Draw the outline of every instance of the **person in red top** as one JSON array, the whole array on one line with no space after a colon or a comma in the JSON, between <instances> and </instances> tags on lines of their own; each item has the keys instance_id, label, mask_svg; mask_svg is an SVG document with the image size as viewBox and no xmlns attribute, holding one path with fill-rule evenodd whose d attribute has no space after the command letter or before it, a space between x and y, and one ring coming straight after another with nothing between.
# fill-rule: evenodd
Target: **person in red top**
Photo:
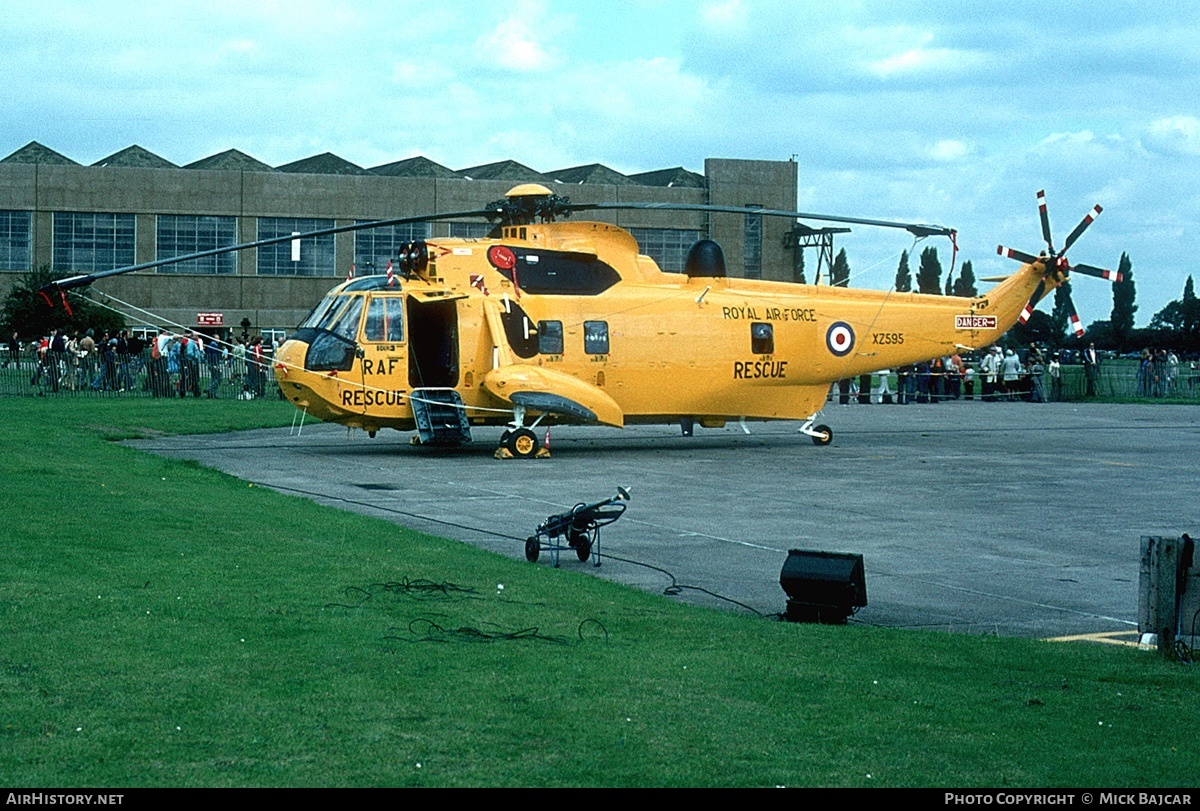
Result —
<instances>
[{"instance_id":1,"label":"person in red top","mask_svg":"<svg viewBox=\"0 0 1200 811\"><path fill-rule=\"evenodd\" d=\"M251 390L254 395L260 397L264 395L264 381L265 357L262 345L262 338L260 334L253 339L250 349L249 367L248 374Z\"/></svg>"}]
</instances>

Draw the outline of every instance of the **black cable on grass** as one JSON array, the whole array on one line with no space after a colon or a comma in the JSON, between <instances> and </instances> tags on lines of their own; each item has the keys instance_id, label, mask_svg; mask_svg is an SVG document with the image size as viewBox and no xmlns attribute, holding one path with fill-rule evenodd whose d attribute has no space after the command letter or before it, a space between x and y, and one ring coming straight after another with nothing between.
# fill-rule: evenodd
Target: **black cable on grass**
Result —
<instances>
[{"instance_id":1,"label":"black cable on grass","mask_svg":"<svg viewBox=\"0 0 1200 811\"><path fill-rule=\"evenodd\" d=\"M595 619L590 618L582 621L579 625L577 631L580 641L586 641L584 636L583 629L588 625L593 624L599 627L603 634L605 644L608 644L609 640L609 635L607 629L602 623Z\"/></svg>"},{"instance_id":2,"label":"black cable on grass","mask_svg":"<svg viewBox=\"0 0 1200 811\"><path fill-rule=\"evenodd\" d=\"M563 637L550 636L541 634L537 626L506 632L486 632L474 627L466 626L453 629L444 628L428 618L415 618L408 623L407 631L412 637L399 636L392 634L383 638L406 642L444 642L487 643L499 641L534 640L563 645L571 644L569 640ZM389 630L396 632L396 628Z\"/></svg>"},{"instance_id":3,"label":"black cable on grass","mask_svg":"<svg viewBox=\"0 0 1200 811\"><path fill-rule=\"evenodd\" d=\"M362 606L379 593L387 593L424 600L461 599L477 599L478 590L448 582L436 582L425 579L410 579L406 577L399 581L372 584L366 587L349 586L345 590L347 596L361 595L361 599L355 604L332 603L326 604L326 608L336 607L355 608Z\"/></svg>"},{"instance_id":4,"label":"black cable on grass","mask_svg":"<svg viewBox=\"0 0 1200 811\"><path fill-rule=\"evenodd\" d=\"M665 588L662 593L667 596L677 596L684 590L691 590L700 592L715 598L741 607L760 617L769 616L748 605L728 597L719 594L702 587L679 584L674 574L667 570L654 565L614 555L606 551L603 556L607 559L615 560L650 569L666 575L671 581L671 585Z\"/></svg>"}]
</instances>

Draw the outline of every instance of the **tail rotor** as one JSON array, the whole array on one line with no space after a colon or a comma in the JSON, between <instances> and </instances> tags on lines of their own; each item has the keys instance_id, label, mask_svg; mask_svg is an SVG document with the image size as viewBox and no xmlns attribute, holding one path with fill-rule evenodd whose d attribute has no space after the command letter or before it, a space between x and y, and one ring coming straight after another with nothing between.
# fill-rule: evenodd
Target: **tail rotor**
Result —
<instances>
[{"instance_id":1,"label":"tail rotor","mask_svg":"<svg viewBox=\"0 0 1200 811\"><path fill-rule=\"evenodd\" d=\"M1066 257L1066 253L1103 210L1100 205L1095 205L1069 234L1060 252L1054 247L1045 192L1041 189L1037 194L1040 223L1046 248L1037 256L1015 249L1002 246L997 247L997 254L1028 264L1041 264L1044 268L1044 275L1031 299L1019 317L1019 323L1026 324L1049 285L1058 288L1066 282L1071 272L1115 282L1123 281L1121 274L1086 264L1071 266ZM1082 337L1084 331L1068 287L1066 291L1067 312L1073 331L1077 337Z\"/></svg>"}]
</instances>

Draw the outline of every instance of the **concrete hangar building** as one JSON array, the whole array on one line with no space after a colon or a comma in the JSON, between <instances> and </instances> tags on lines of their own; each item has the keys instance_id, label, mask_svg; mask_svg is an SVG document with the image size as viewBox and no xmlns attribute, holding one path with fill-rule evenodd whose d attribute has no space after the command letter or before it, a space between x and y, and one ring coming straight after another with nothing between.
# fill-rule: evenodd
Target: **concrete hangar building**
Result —
<instances>
[{"instance_id":1,"label":"concrete hangar building","mask_svg":"<svg viewBox=\"0 0 1200 811\"><path fill-rule=\"evenodd\" d=\"M685 203L796 210L797 163L706 158L703 175L679 168L624 175L597 163L543 173L509 160L455 171L420 156L367 169L328 153L273 167L233 149L181 167L135 144L87 167L34 141L0 160L0 295L6 294L26 271L48 265L65 276L101 271L235 244L366 221L475 209L501 198L516 183L540 182L573 202ZM136 315L121 307L131 327L156 325L160 321L240 331L245 320L252 330L275 338L291 331L330 288L345 278L353 262L357 275L380 274L406 241L436 237L484 237L491 226L479 219L379 228L303 240L298 262L289 243L231 253L105 279L96 286L101 292L153 315ZM689 247L704 236L722 244L730 276L792 280L799 250L788 236L795 224L785 218L691 212L632 210L580 214L624 226L665 271L681 271Z\"/></svg>"}]
</instances>

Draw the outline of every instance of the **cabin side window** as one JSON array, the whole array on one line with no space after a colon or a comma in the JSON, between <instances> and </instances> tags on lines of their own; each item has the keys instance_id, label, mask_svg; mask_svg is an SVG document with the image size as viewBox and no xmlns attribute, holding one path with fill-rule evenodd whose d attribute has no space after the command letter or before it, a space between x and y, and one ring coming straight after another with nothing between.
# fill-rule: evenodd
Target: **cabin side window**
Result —
<instances>
[{"instance_id":1,"label":"cabin side window","mask_svg":"<svg viewBox=\"0 0 1200 811\"><path fill-rule=\"evenodd\" d=\"M538 321L538 349L540 354L555 355L563 355L564 345L563 325L561 321Z\"/></svg>"},{"instance_id":2,"label":"cabin side window","mask_svg":"<svg viewBox=\"0 0 1200 811\"><path fill-rule=\"evenodd\" d=\"M369 342L384 342L397 343L403 341L402 299L398 297L375 297L371 299L364 329L365 340Z\"/></svg>"},{"instance_id":3,"label":"cabin side window","mask_svg":"<svg viewBox=\"0 0 1200 811\"><path fill-rule=\"evenodd\" d=\"M584 349L587 354L609 354L609 341L608 324L604 321L584 321Z\"/></svg>"},{"instance_id":4,"label":"cabin side window","mask_svg":"<svg viewBox=\"0 0 1200 811\"><path fill-rule=\"evenodd\" d=\"M769 323L759 322L755 322L751 324L751 346L753 354L774 354L773 325Z\"/></svg>"}]
</instances>

